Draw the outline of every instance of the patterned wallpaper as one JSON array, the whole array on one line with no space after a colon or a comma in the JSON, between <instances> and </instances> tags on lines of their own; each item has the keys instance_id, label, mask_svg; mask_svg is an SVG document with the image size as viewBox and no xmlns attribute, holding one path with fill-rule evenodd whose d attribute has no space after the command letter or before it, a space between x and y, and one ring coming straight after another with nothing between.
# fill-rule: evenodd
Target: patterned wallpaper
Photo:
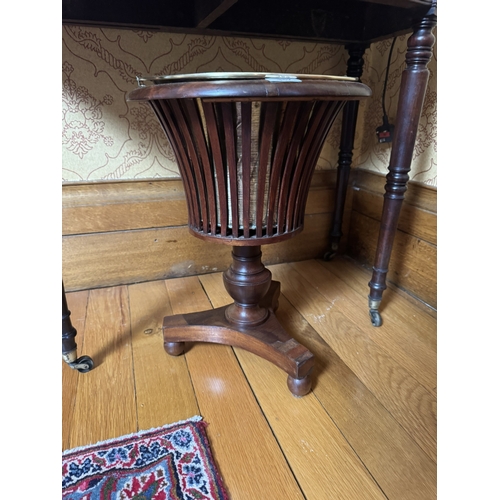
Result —
<instances>
[{"instance_id":1,"label":"patterned wallpaper","mask_svg":"<svg viewBox=\"0 0 500 500\"><path fill-rule=\"evenodd\" d=\"M344 75L348 55L343 47L329 44L176 34L135 30L63 26L62 84L62 179L64 183L178 177L178 170L171 147L147 103L128 103L125 99L126 93L137 87L135 76L150 74L173 74L216 71L261 71ZM391 146L377 144L375 130L382 120L381 96L390 41L375 44L366 52L363 81L373 88L374 98L363 103L360 109L354 164L374 171L385 172ZM431 82L420 127L411 179L437 186L435 61L433 61ZM389 118L393 118L397 99L399 77L404 66L405 37L400 37L394 49L386 100ZM318 169L336 168L340 119L330 133L318 163Z\"/></svg>"},{"instance_id":2,"label":"patterned wallpaper","mask_svg":"<svg viewBox=\"0 0 500 500\"><path fill-rule=\"evenodd\" d=\"M387 65L392 39L372 44L366 52L362 81L372 89L373 96L365 105L361 116L363 132L353 161L360 167L385 174L389 163L391 147L390 143L378 143L375 131L378 126L382 125L383 110L382 105L382 97ZM433 56L428 66L430 73L429 81L419 124L410 175L411 181L423 183L427 185L437 187L437 34L435 30L436 41L433 51ZM396 115L400 86L401 75L405 67L406 42L409 35L397 37L392 54L385 98L385 106L390 123L394 124Z\"/></svg>"}]
</instances>

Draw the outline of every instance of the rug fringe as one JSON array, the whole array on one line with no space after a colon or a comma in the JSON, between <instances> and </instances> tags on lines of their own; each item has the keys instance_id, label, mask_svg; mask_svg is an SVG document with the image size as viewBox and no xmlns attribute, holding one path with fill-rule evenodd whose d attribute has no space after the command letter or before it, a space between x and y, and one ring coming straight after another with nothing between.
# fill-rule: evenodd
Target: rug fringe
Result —
<instances>
[{"instance_id":1,"label":"rug fringe","mask_svg":"<svg viewBox=\"0 0 500 500\"><path fill-rule=\"evenodd\" d=\"M91 448L105 444L111 444L119 440L130 438L135 436L136 437L152 432L160 430L166 428L189 423L196 423L202 421L202 417L200 415L196 415L188 419L168 424L158 427L145 430L138 431L138 432L116 437L90 444L77 447L63 451L62 456L76 452L84 451Z\"/></svg>"}]
</instances>

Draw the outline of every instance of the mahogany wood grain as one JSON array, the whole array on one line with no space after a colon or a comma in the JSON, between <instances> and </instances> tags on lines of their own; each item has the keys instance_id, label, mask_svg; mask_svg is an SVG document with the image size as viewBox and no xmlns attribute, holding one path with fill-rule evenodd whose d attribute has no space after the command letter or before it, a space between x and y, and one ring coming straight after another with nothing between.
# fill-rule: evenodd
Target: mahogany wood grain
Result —
<instances>
[{"instance_id":1,"label":"mahogany wood grain","mask_svg":"<svg viewBox=\"0 0 500 500\"><path fill-rule=\"evenodd\" d=\"M311 325L336 352L356 375L377 397L432 460L436 461L436 397L413 378L406 368L401 366L380 347L375 343L333 303L321 293L321 286L329 286L328 281L312 284L298 272L282 264L272 267L273 276L281 282L283 293Z\"/></svg>"},{"instance_id":2,"label":"mahogany wood grain","mask_svg":"<svg viewBox=\"0 0 500 500\"><path fill-rule=\"evenodd\" d=\"M239 224L238 213L238 197L237 174L236 146L235 141L235 126L233 116L233 107L231 103L224 102L220 104L223 119L224 135L227 159L227 168L229 179L229 185L228 190L230 194L231 218L231 236L237 235L237 229ZM220 201L224 203L225 199Z\"/></svg>"},{"instance_id":3,"label":"mahogany wood grain","mask_svg":"<svg viewBox=\"0 0 500 500\"><path fill-rule=\"evenodd\" d=\"M424 17L415 23L413 33L407 40L406 66L402 74L397 116L395 122L394 137L386 183L382 216L373 268L372 278L369 283L370 290L369 299L370 314L377 313L386 285L386 279L389 268L389 263L396 234L399 216L407 187L419 121L423 105L428 80L430 75L427 65L432 56L432 50L435 40L432 30L436 26L437 18L437 1L433 0L432 5ZM430 304L435 306L435 302Z\"/></svg>"},{"instance_id":4,"label":"mahogany wood grain","mask_svg":"<svg viewBox=\"0 0 500 500\"><path fill-rule=\"evenodd\" d=\"M202 239L217 238L220 242L231 245L261 245L286 240L302 230L305 204L312 175L326 136L338 112L346 101L358 100L369 96L372 92L361 83L319 78L310 81L306 78L293 83L286 80L255 79L251 77L239 79L226 79L222 73L218 80L158 81L134 90L127 95L128 100L149 101L158 115L167 136L176 143L174 149L182 178L186 176L185 188L191 191L191 196L198 199L201 210L196 209L196 203L190 205L190 232ZM224 226L216 208L226 204L230 213L230 230ZM300 112L294 135L290 135L292 125L291 114L295 109ZM214 188L214 183L226 183L224 191L227 197L221 198L222 190ZM278 221L274 219L276 197L278 201ZM273 192L270 200L270 182L280 193ZM290 114L285 112L289 102L292 106ZM301 107L294 106L294 101L302 102ZM253 147L256 155L253 159Z\"/></svg>"},{"instance_id":5,"label":"mahogany wood grain","mask_svg":"<svg viewBox=\"0 0 500 500\"><path fill-rule=\"evenodd\" d=\"M433 213L437 213L437 188L412 181L408 181L407 190L405 193L405 200L403 206L411 205L417 208ZM368 191L383 195L385 190L386 177L382 174L375 172L366 170L362 168L356 168L353 172L353 187L362 191Z\"/></svg>"},{"instance_id":6,"label":"mahogany wood grain","mask_svg":"<svg viewBox=\"0 0 500 500\"><path fill-rule=\"evenodd\" d=\"M330 235L330 248L328 257L333 256L339 249L340 241L343 234L342 229L346 199L353 154L355 134L359 104L356 100L348 103L344 106L342 120L341 136L337 172L337 177L334 218L332 228ZM361 78L364 64L363 55L366 48L364 45L354 44L346 46L349 56L347 63L346 76Z\"/></svg>"},{"instance_id":7,"label":"mahogany wood grain","mask_svg":"<svg viewBox=\"0 0 500 500\"><path fill-rule=\"evenodd\" d=\"M271 147L273 136L273 132L276 127L276 119L280 102L263 102L261 115L264 122L259 139L260 144L259 151L259 163L258 170L256 195L257 193L255 218L256 230L256 234L259 238L263 236L263 221L267 178L269 157L271 152ZM271 225L266 232L269 236Z\"/></svg>"},{"instance_id":8,"label":"mahogany wood grain","mask_svg":"<svg viewBox=\"0 0 500 500\"><path fill-rule=\"evenodd\" d=\"M79 378L77 394L72 419L66 424L70 427L69 440L70 448L76 447L127 434L137 431L137 423L131 342L127 287L117 287L90 291L85 328L85 351L94 361L94 369Z\"/></svg>"},{"instance_id":9,"label":"mahogany wood grain","mask_svg":"<svg viewBox=\"0 0 500 500\"><path fill-rule=\"evenodd\" d=\"M192 225L196 225L203 213L200 205L200 201L195 190L195 182L193 173L189 165L188 155L185 149L182 137L176 125L176 121L174 117L174 112L166 101L150 103L157 116L171 144L177 160L179 171L182 172L181 176L185 189L187 201L188 213L188 224Z\"/></svg>"},{"instance_id":10,"label":"mahogany wood grain","mask_svg":"<svg viewBox=\"0 0 500 500\"><path fill-rule=\"evenodd\" d=\"M234 80L223 78L206 81L171 82L167 84L149 85L134 89L127 96L127 100L138 101L146 101L167 99L171 100L199 98L209 101L225 103L230 102L263 101L322 101L329 100L354 101L372 96L371 91L367 86L354 81L348 81L325 79L304 80L299 83L282 81L278 82L266 79L246 79Z\"/></svg>"},{"instance_id":11,"label":"mahogany wood grain","mask_svg":"<svg viewBox=\"0 0 500 500\"><path fill-rule=\"evenodd\" d=\"M252 102L243 102L241 105L241 119L242 125L241 132L242 154L242 193L243 201L242 205L243 215L243 234L244 238L250 238L250 198L251 190L250 186L251 182L251 140Z\"/></svg>"},{"instance_id":12,"label":"mahogany wood grain","mask_svg":"<svg viewBox=\"0 0 500 500\"><path fill-rule=\"evenodd\" d=\"M179 359L166 355L161 347L162 341L162 321L165 314L171 314L172 310L164 280L131 285L128 287L131 319L132 343L138 426L139 429L148 429L187 419L195 415L199 414L199 410L186 363L183 357Z\"/></svg>"},{"instance_id":13,"label":"mahogany wood grain","mask_svg":"<svg viewBox=\"0 0 500 500\"><path fill-rule=\"evenodd\" d=\"M207 128L210 143L212 146L212 151L214 166L214 174L216 178L217 190L218 198L222 200L227 200L227 192L225 178L226 177L223 156L222 157L221 141L215 115L214 104L202 101L203 110L206 118ZM227 236L228 224L228 212L227 203L219 203L219 219L222 236Z\"/></svg>"},{"instance_id":14,"label":"mahogany wood grain","mask_svg":"<svg viewBox=\"0 0 500 500\"><path fill-rule=\"evenodd\" d=\"M279 283L275 282L271 283L271 274L262 264L260 246L233 247L233 261L230 267L223 275L224 286L234 302L216 309L182 315L166 316L163 321L164 346L167 353L176 356L182 353L186 342L209 342L240 347L267 360L284 370L288 375L287 385L294 396L303 396L308 393L311 387L311 373L314 361L311 353L291 337L282 327L277 320L274 313L279 300Z\"/></svg>"},{"instance_id":15,"label":"mahogany wood grain","mask_svg":"<svg viewBox=\"0 0 500 500\"><path fill-rule=\"evenodd\" d=\"M281 187L278 200L278 223L277 227L282 231L285 226L285 219L287 212L288 205L290 197L289 192L295 160L299 150L302 138L307 126L309 117L313 108L313 102L303 102L300 107L299 118L296 124L293 134L291 138L287 156L283 167Z\"/></svg>"},{"instance_id":16,"label":"mahogany wood grain","mask_svg":"<svg viewBox=\"0 0 500 500\"><path fill-rule=\"evenodd\" d=\"M206 191L208 206L208 210L210 225L209 229L211 234L215 234L215 226L214 221L217 221L216 210L216 198L214 186L215 181L211 167L211 160L207 149L207 145L203 131L201 118L194 100L184 100L183 104L186 111L186 115L189 116L189 128L191 131L191 138L193 142L195 151L200 155L203 178L203 186Z\"/></svg>"},{"instance_id":17,"label":"mahogany wood grain","mask_svg":"<svg viewBox=\"0 0 500 500\"><path fill-rule=\"evenodd\" d=\"M270 175L268 210L268 214L266 223L267 227L273 227L274 221L278 219L277 214L277 210L278 196L280 192L279 186L282 181L281 178L284 172L283 163L286 157L286 151L291 141L291 136L294 129L296 118L299 114L300 102L290 102L287 105L283 114L282 127L282 132L279 136L277 141L273 163Z\"/></svg>"},{"instance_id":18,"label":"mahogany wood grain","mask_svg":"<svg viewBox=\"0 0 500 500\"><path fill-rule=\"evenodd\" d=\"M70 449L70 442L69 438L70 430L69 422L71 422L75 404L79 381L81 376L78 371L71 369L63 362L62 393L62 450ZM78 351L83 352L85 341L85 323L89 291L81 291L66 295L68 307L71 312L71 321L73 326L77 331Z\"/></svg>"},{"instance_id":19,"label":"mahogany wood grain","mask_svg":"<svg viewBox=\"0 0 500 500\"><path fill-rule=\"evenodd\" d=\"M260 408L250 388L231 347L211 344L195 344L185 354L201 414L208 423L207 431L214 457L232 499L237 500L252 500L258 498L272 498L303 499L304 497ZM210 303L197 277L170 280L166 282L173 314L185 314L205 310L210 307Z\"/></svg>"}]
</instances>

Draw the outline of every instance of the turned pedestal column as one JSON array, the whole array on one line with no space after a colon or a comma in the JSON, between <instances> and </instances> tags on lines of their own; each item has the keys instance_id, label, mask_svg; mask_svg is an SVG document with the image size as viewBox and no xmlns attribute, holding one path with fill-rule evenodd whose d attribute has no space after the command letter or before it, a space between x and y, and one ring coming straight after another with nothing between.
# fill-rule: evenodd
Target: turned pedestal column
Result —
<instances>
[{"instance_id":1,"label":"turned pedestal column","mask_svg":"<svg viewBox=\"0 0 500 500\"><path fill-rule=\"evenodd\" d=\"M231 246L233 262L222 278L233 303L217 309L196 313L165 317L163 322L164 348L170 355L178 355L184 352L186 342L212 342L241 347L272 362L288 374L288 387L294 396L303 396L310 391L313 355L286 332L276 318L280 286L261 262L261 245L288 240L303 230L305 207L311 178L328 131L346 102L354 102L371 95L369 88L350 77L249 73L211 73L138 78L140 87L128 95L128 101L149 101L172 145L186 192L189 231L197 237Z\"/></svg>"}]
</instances>

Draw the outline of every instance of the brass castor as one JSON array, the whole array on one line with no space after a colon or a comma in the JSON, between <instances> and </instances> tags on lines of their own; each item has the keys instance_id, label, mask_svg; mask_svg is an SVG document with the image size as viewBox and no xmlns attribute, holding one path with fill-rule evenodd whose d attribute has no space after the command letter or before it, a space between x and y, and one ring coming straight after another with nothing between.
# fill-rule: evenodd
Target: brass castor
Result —
<instances>
[{"instance_id":1,"label":"brass castor","mask_svg":"<svg viewBox=\"0 0 500 500\"><path fill-rule=\"evenodd\" d=\"M375 327L380 327L382 324L382 318L378 310L379 306L380 306L381 300L377 300L371 299L369 296L369 313L372 325Z\"/></svg>"}]
</instances>

